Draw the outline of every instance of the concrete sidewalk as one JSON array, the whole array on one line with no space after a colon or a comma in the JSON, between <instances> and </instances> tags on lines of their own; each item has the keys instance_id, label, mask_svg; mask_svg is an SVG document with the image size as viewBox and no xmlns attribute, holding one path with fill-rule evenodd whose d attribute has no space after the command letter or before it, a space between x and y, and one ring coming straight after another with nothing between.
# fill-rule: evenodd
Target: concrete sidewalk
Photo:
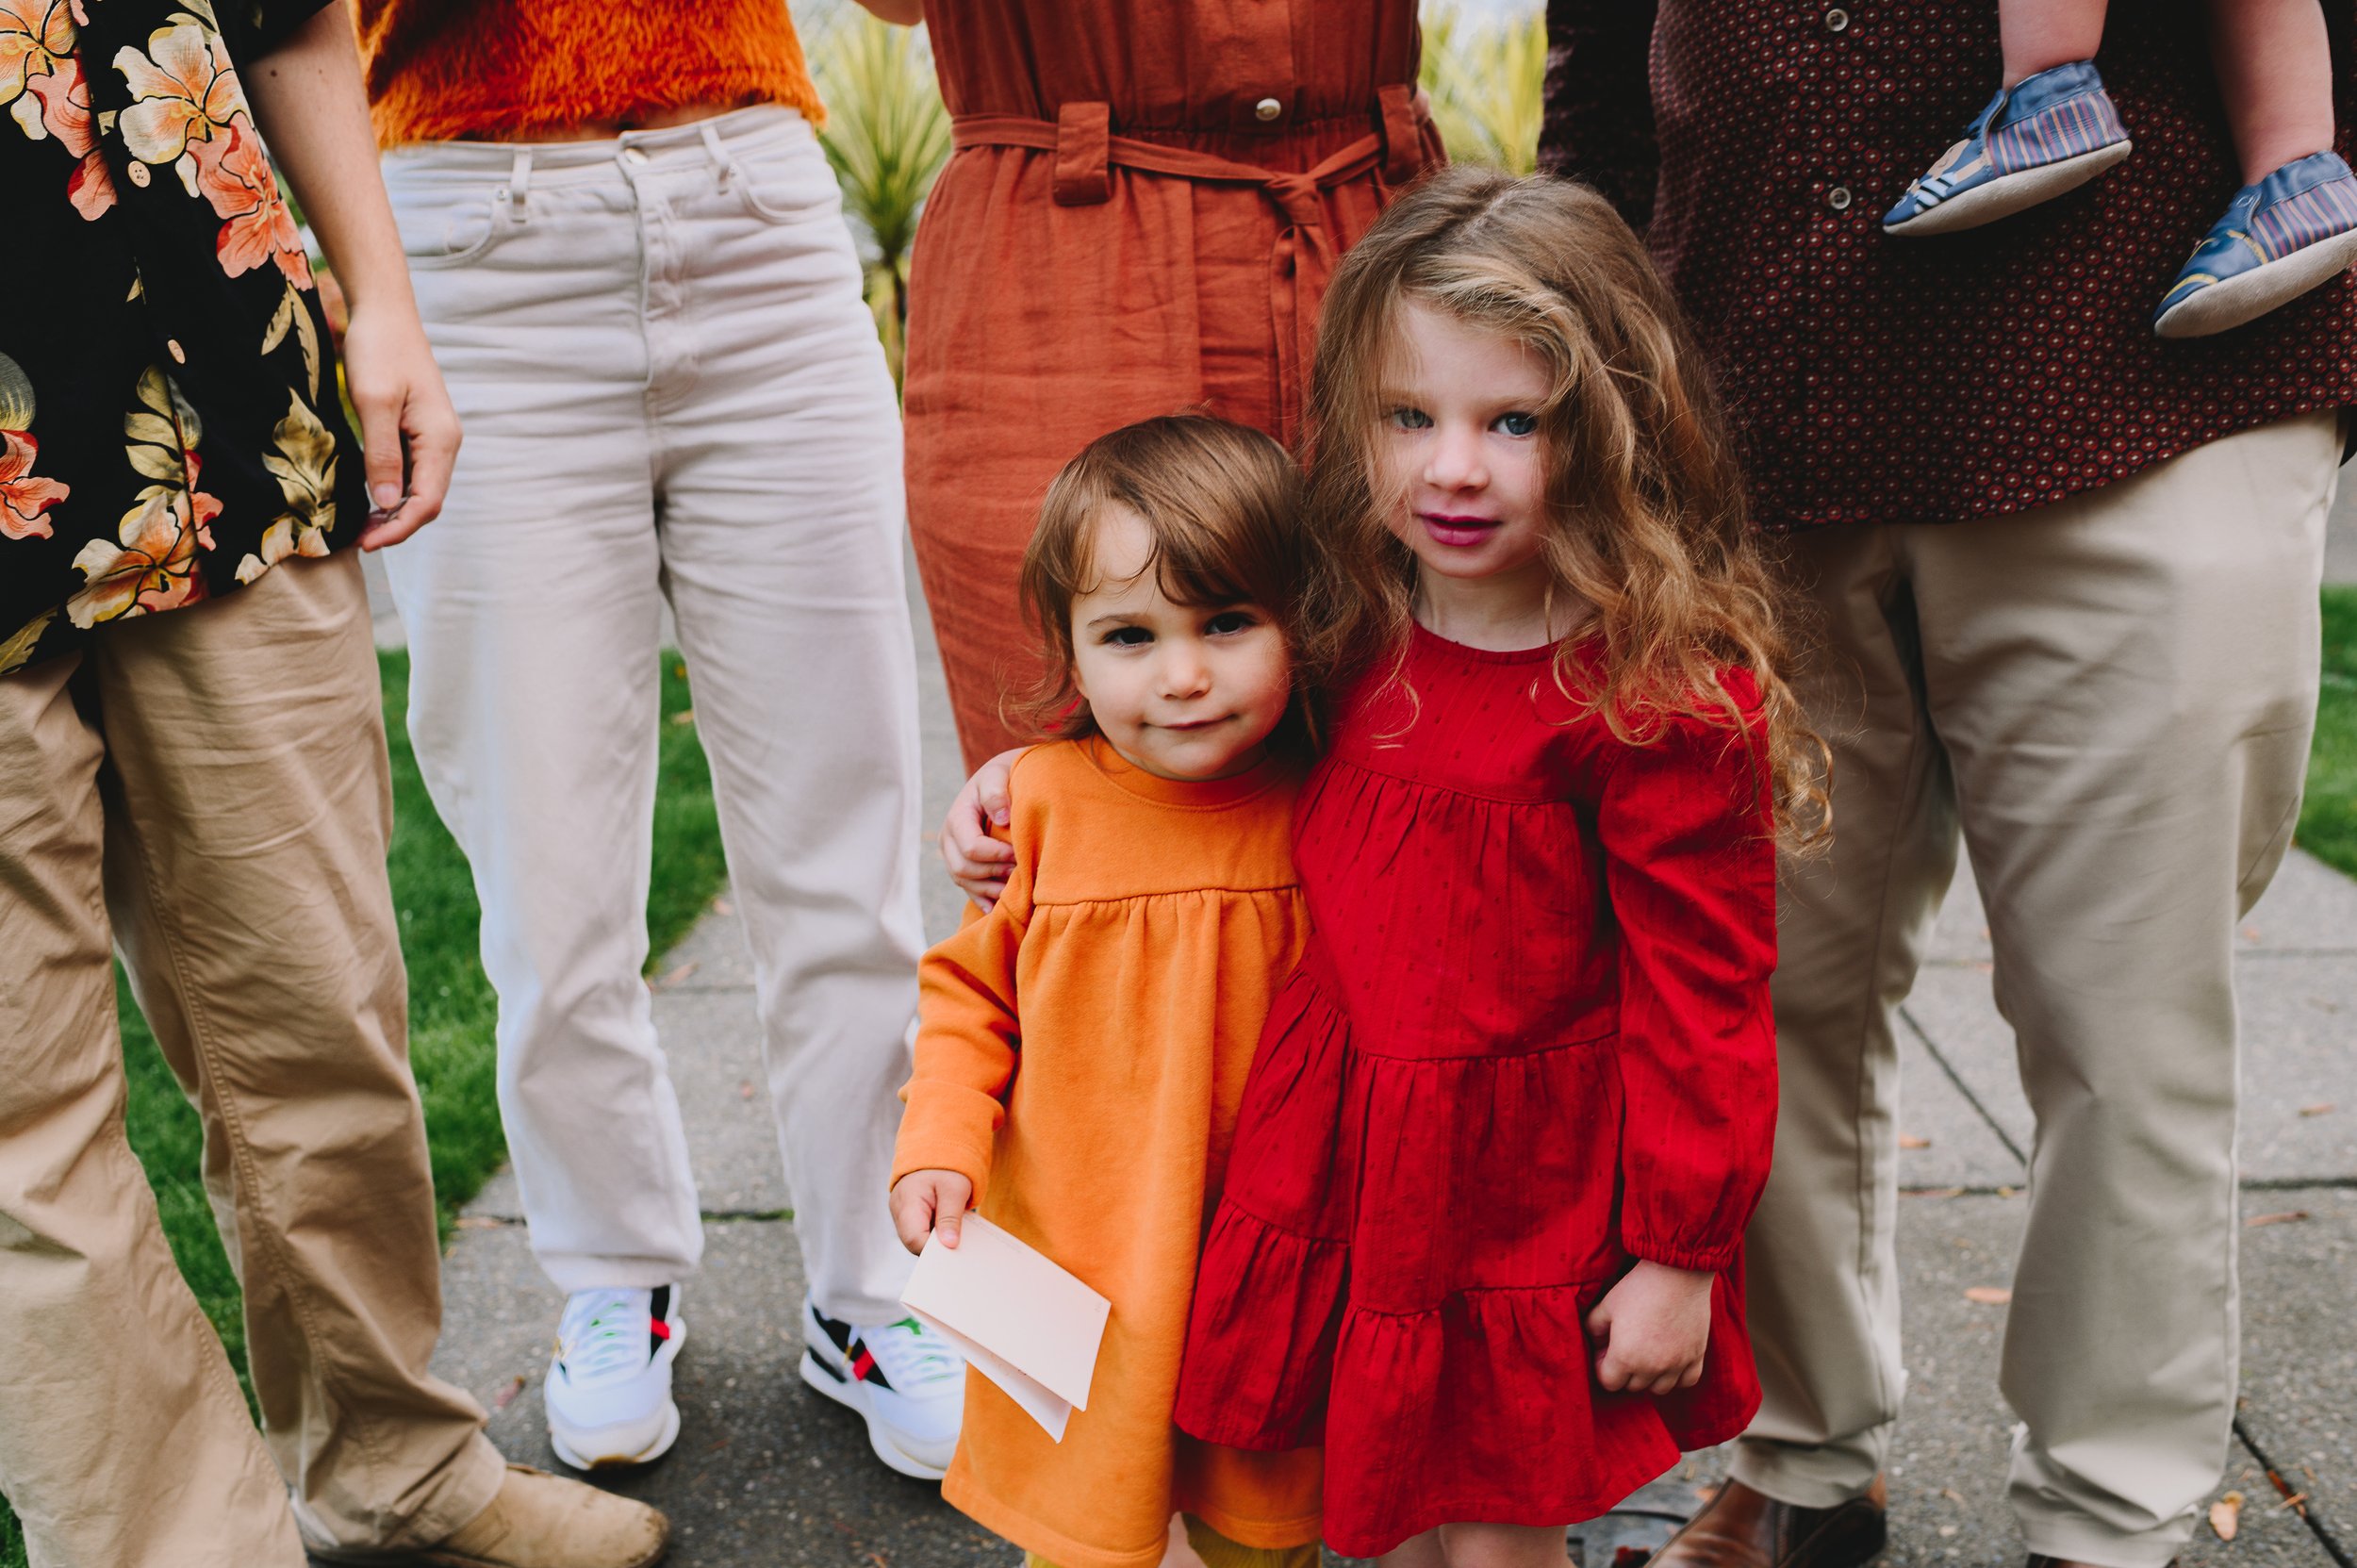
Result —
<instances>
[{"instance_id":1,"label":"concrete sidewalk","mask_svg":"<svg viewBox=\"0 0 2357 1568\"><path fill-rule=\"evenodd\" d=\"M1016 1562L1017 1554L942 1504L935 1489L891 1475L870 1458L859 1422L798 1382L799 1264L761 1080L750 972L726 898L662 966L653 1007L689 1127L708 1224L707 1263L683 1296L690 1334L676 1375L685 1430L666 1461L609 1484L668 1509L676 1522L678 1568L839 1564L846 1568L937 1568ZM2348 1309L2357 1279L2357 884L2297 853L2244 930L2240 968L2246 1021L2244 1401L2225 1489L2241 1493L2240 1533L2230 1544L2200 1529L2184 1564L2329 1568L2334 1559L2300 1510L2357 1547L2357 1343ZM2011 1417L1995 1388L2004 1308L1972 1301L1966 1292L2006 1286L2024 1206L2018 1195L2031 1122L2015 1080L2011 1037L1990 999L1987 942L1972 888L1960 884L1944 911L1933 958L1906 1008L1902 1230L1910 1394L1890 1465L1894 1566L2019 1560L2023 1548L2002 1496ZM512 1182L503 1175L470 1206L444 1266L448 1316L437 1369L494 1409L490 1434L511 1458L553 1468L538 1392L561 1298L533 1265ZM930 629L919 610L929 823L937 823L957 781L957 752ZM1715 1456L1698 1456L1648 1494L1681 1512L1720 1475ZM954 927L959 899L928 862L926 921L935 937ZM2357 581L2357 511L2346 506L2334 528L2334 576ZM2301 1503L2294 1510L2267 1478L2262 1453Z\"/></svg>"}]
</instances>

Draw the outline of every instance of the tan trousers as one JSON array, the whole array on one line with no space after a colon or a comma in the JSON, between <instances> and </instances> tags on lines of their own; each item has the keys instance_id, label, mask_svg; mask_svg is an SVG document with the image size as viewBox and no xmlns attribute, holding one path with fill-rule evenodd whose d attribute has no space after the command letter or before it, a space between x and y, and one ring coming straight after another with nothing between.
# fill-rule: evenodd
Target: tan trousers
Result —
<instances>
[{"instance_id":1,"label":"tan trousers","mask_svg":"<svg viewBox=\"0 0 2357 1568\"><path fill-rule=\"evenodd\" d=\"M304 1559L287 1496L320 1541L349 1545L423 1543L449 1534L487 1505L503 1476L473 1401L426 1374L439 1324L438 1251L422 1119L405 1058L405 983L385 868L391 800L360 562L349 553L320 562L288 561L234 597L107 628L89 650L0 678L0 1491L20 1513L35 1568L298 1568ZM250 1367L268 1441L257 1439L225 1355L168 1251L149 1186L127 1144L110 948L119 947L160 1048L203 1116L205 1184L243 1289Z\"/></svg>"},{"instance_id":2,"label":"tan trousers","mask_svg":"<svg viewBox=\"0 0 2357 1568\"><path fill-rule=\"evenodd\" d=\"M2225 437L2089 494L2014 516L1951 526L1841 527L1797 539L1794 565L1826 623L1801 696L1836 751L1833 851L1787 874L1775 992L1783 1092L1774 1169L1750 1235L1750 1299L1767 1400L1736 1456L1735 1475L1776 1499L1819 1508L1862 1493L1884 1461L1904 1387L1895 1246L1897 1064L1892 1024L1953 870L1960 829L1987 908L1999 1007L2017 1032L2021 1080L2036 1120L2027 1218L2003 1352L2001 1388L2019 1417L2009 1494L2032 1551L2128 1568L2159 1568L2185 1539L2224 1462L2236 1386L2234 929L2284 854L2294 824L2316 703L2322 537L2339 454L2334 415L2319 413Z\"/></svg>"}]
</instances>

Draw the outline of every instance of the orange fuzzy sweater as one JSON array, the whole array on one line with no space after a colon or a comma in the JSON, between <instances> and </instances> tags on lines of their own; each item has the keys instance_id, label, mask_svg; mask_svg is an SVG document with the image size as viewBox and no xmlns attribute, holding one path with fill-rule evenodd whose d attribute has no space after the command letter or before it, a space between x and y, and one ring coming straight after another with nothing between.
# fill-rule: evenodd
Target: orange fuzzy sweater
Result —
<instances>
[{"instance_id":1,"label":"orange fuzzy sweater","mask_svg":"<svg viewBox=\"0 0 2357 1568\"><path fill-rule=\"evenodd\" d=\"M938 1167L968 1176L982 1212L1104 1294L1113 1304L1086 1410L1075 1413L1060 1444L982 1376L968 1376L964 1430L942 1494L969 1516L1061 1568L1151 1568L1162 1559L1170 1512L1182 1508L1234 1542L1264 1548L1309 1544L1320 1533L1321 1452L1251 1453L1194 1441L1171 1425L1178 1374L1205 1217L1216 1199L1248 1070L1274 992L1298 961L1309 925L1290 857L1295 771L1274 760L1234 779L1189 784L1144 774L1095 739L1034 747L1015 765L1011 837L1017 856L1000 902L924 957L919 1033L893 1173Z\"/></svg>"},{"instance_id":2,"label":"orange fuzzy sweater","mask_svg":"<svg viewBox=\"0 0 2357 1568\"><path fill-rule=\"evenodd\" d=\"M530 139L535 133L594 123L624 122L652 111L701 104L778 103L797 109L816 125L823 113L783 0L357 0L357 24L374 126L380 144L472 138Z\"/></svg>"}]
</instances>

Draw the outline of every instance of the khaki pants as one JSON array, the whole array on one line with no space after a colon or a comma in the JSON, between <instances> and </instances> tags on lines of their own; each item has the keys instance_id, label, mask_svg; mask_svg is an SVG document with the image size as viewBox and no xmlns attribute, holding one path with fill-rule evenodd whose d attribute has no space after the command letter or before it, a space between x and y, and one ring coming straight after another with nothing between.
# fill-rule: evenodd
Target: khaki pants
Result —
<instances>
[{"instance_id":1,"label":"khaki pants","mask_svg":"<svg viewBox=\"0 0 2357 1568\"><path fill-rule=\"evenodd\" d=\"M107 628L90 648L0 679L0 1489L22 1516L33 1564L96 1568L299 1568L303 1558L287 1492L317 1538L340 1544L414 1544L445 1537L489 1503L503 1474L473 1402L426 1374L439 1322L438 1249L423 1127L405 1057L405 983L384 866L391 804L360 562L349 553L321 562L288 561L232 598ZM223 1351L170 1256L148 1183L127 1145L110 947L119 947L157 1042L204 1120L204 1181L243 1290L251 1373L268 1440L257 1439Z\"/></svg>"},{"instance_id":2,"label":"khaki pants","mask_svg":"<svg viewBox=\"0 0 2357 1568\"><path fill-rule=\"evenodd\" d=\"M412 652L408 727L434 802L469 857L483 908L482 960L500 999L498 1094L535 1255L559 1289L662 1285L692 1275L703 1243L685 1132L642 978L656 775L659 625L668 602L689 669L733 884L754 967L769 1093L810 1291L820 1311L860 1324L893 1321L912 1261L896 1238L886 1197L923 944L916 879L918 773L915 660L903 577L900 424L835 180L807 123L769 105L598 143L414 143L383 160L424 322L468 434L442 518L386 558Z\"/></svg>"},{"instance_id":3,"label":"khaki pants","mask_svg":"<svg viewBox=\"0 0 2357 1568\"><path fill-rule=\"evenodd\" d=\"M1783 1092L1775 1166L1750 1234L1750 1299L1767 1400L1735 1459L1735 1475L1775 1499L1820 1508L1862 1493L1883 1464L1903 1390L1894 1236L1897 1060L1892 1028L1964 839L1987 908L1999 1008L2016 1031L2022 1082L2036 1119L2027 1223L2004 1341L2000 1385L2019 1418L2009 1493L2032 1551L2129 1568L2158 1568L2185 1539L2224 1462L2236 1384L2234 928L2282 860L2294 825L2316 703L2322 537L2339 454L2334 416L2325 412L2220 438L2098 491L2020 514L1951 526L1840 527L1796 539L1794 567L1826 622L1801 696L1836 751L1833 851L1787 874L1775 988Z\"/></svg>"}]
</instances>

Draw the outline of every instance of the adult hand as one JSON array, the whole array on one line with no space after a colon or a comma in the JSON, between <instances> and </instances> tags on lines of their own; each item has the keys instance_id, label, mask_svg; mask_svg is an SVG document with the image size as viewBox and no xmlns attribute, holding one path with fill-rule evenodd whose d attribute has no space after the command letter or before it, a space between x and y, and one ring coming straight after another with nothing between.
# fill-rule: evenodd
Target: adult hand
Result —
<instances>
[{"instance_id":1,"label":"adult hand","mask_svg":"<svg viewBox=\"0 0 2357 1568\"><path fill-rule=\"evenodd\" d=\"M1605 1391L1664 1395L1698 1382L1708 1343L1712 1275L1640 1260L1599 1302L1586 1318L1586 1329L1598 1343L1594 1364L1597 1381Z\"/></svg>"},{"instance_id":2,"label":"adult hand","mask_svg":"<svg viewBox=\"0 0 2357 1568\"><path fill-rule=\"evenodd\" d=\"M344 0L329 0L266 52L239 70L256 124L311 225L351 309L342 345L348 388L361 421L367 483L372 508L358 539L363 549L377 550L409 536L439 512L458 444L458 424L420 322L399 235L381 179L352 19Z\"/></svg>"},{"instance_id":3,"label":"adult hand","mask_svg":"<svg viewBox=\"0 0 2357 1568\"><path fill-rule=\"evenodd\" d=\"M938 1231L946 1247L958 1246L963 1218L970 1204L974 1188L970 1179L949 1170L921 1169L905 1174L891 1189L890 1211L900 1240L911 1253L921 1253L929 1236Z\"/></svg>"},{"instance_id":4,"label":"adult hand","mask_svg":"<svg viewBox=\"0 0 2357 1568\"><path fill-rule=\"evenodd\" d=\"M354 308L344 337L344 362L351 401L359 417L368 489L372 508L358 538L361 549L372 552L403 541L439 515L461 438L459 423L414 308L404 300L386 309Z\"/></svg>"},{"instance_id":5,"label":"adult hand","mask_svg":"<svg viewBox=\"0 0 2357 1568\"><path fill-rule=\"evenodd\" d=\"M1005 827L1011 817L1011 768L1026 748L1014 748L987 760L957 793L938 839L941 857L953 882L986 913L1003 892L1014 856L1013 846L991 836L992 826Z\"/></svg>"}]
</instances>

